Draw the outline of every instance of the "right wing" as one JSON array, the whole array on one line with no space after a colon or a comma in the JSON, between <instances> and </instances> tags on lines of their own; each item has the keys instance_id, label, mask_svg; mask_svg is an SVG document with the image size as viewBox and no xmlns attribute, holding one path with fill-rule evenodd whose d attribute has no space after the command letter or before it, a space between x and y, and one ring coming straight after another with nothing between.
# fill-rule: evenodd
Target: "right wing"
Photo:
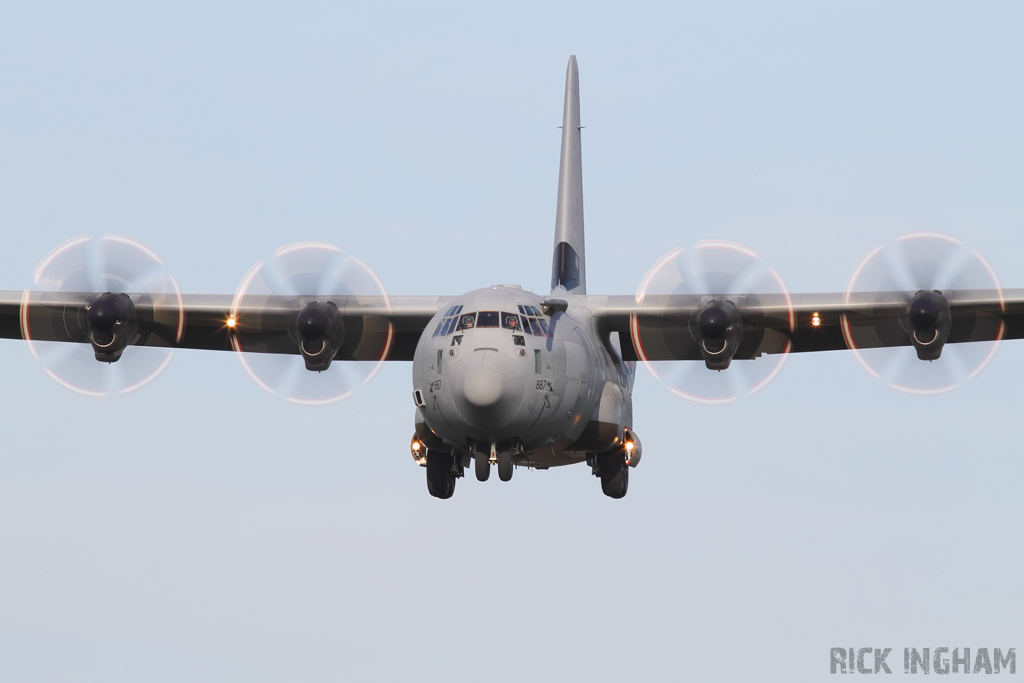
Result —
<instances>
[{"instance_id":1,"label":"right wing","mask_svg":"<svg viewBox=\"0 0 1024 683\"><path fill-rule=\"evenodd\" d=\"M423 296L374 297L364 296L248 296L241 305L230 295L200 294L155 298L144 294L128 294L133 305L138 332L131 344L180 348L266 353L299 354L295 319L303 307L314 301L334 303L341 315L345 330L344 339L334 360L411 360L420 335L433 316L453 297ZM39 341L91 343L85 315L87 308L98 295L85 292L42 292L0 291L0 338L23 338Z\"/></svg>"}]
</instances>

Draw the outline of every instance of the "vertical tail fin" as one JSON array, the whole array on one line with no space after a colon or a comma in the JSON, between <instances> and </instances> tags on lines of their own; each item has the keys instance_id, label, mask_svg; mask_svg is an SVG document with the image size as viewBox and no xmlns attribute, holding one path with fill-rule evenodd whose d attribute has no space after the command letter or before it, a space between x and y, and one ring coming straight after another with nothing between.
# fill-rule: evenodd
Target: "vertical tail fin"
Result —
<instances>
[{"instance_id":1,"label":"vertical tail fin","mask_svg":"<svg viewBox=\"0 0 1024 683\"><path fill-rule=\"evenodd\" d=\"M572 55L569 60L567 69L562 132L551 287L552 294L561 293L586 294L581 146L579 88L579 77L576 56Z\"/></svg>"}]
</instances>

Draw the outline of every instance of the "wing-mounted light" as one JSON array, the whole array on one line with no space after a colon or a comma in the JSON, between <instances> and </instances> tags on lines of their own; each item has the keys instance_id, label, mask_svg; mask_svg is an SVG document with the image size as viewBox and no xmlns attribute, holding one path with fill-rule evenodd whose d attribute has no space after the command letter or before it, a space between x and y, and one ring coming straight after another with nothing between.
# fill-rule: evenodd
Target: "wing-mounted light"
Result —
<instances>
[{"instance_id":1,"label":"wing-mounted light","mask_svg":"<svg viewBox=\"0 0 1024 683\"><path fill-rule=\"evenodd\" d=\"M133 391L153 381L170 363L173 348L183 340L185 320L184 304L180 289L163 262L152 250L129 238L113 235L95 236L85 235L69 240L50 252L36 267L30 287L23 294L21 310L21 331L32 355L42 362L45 372L59 384L78 393L96 397Z\"/></svg>"},{"instance_id":2,"label":"wing-mounted light","mask_svg":"<svg viewBox=\"0 0 1024 683\"><path fill-rule=\"evenodd\" d=\"M1005 332L1005 326L1000 315L1005 309L1001 287L993 268L981 254L970 249L956 238L936 233L912 233L874 248L858 263L850 277L844 296L844 304L849 311L840 318L841 328L846 343L861 366L874 377L882 379L892 388L911 394L935 394L949 391L978 375L991 361ZM972 306L957 310L957 302L986 301L983 307Z\"/></svg>"},{"instance_id":3,"label":"wing-mounted light","mask_svg":"<svg viewBox=\"0 0 1024 683\"><path fill-rule=\"evenodd\" d=\"M691 317L689 327L690 333L698 343L707 368L711 370L724 370L728 368L739 347L742 336L742 320L739 312L733 302L724 298L716 298L702 303Z\"/></svg>"},{"instance_id":4,"label":"wing-mounted light","mask_svg":"<svg viewBox=\"0 0 1024 683\"><path fill-rule=\"evenodd\" d=\"M795 314L791 298L781 277L750 249L730 242L704 241L689 250L675 249L658 260L646 274L635 295L638 311L630 318L630 336L634 351L647 370L674 395L700 404L725 405L760 391L779 374L792 347L791 335L795 330Z\"/></svg>"},{"instance_id":5,"label":"wing-mounted light","mask_svg":"<svg viewBox=\"0 0 1024 683\"><path fill-rule=\"evenodd\" d=\"M237 288L228 321L233 348L243 369L258 386L293 403L308 405L328 404L348 398L374 377L391 351L395 330L390 320L391 301L378 276L363 261L328 243L302 242L279 248L268 258L255 263Z\"/></svg>"},{"instance_id":6,"label":"wing-mounted light","mask_svg":"<svg viewBox=\"0 0 1024 683\"><path fill-rule=\"evenodd\" d=\"M304 360L306 369L310 371L322 372L328 369L345 339L345 328L343 318L336 304L328 301L310 303L301 310L296 319L296 331L299 338L299 350Z\"/></svg>"},{"instance_id":7,"label":"wing-mounted light","mask_svg":"<svg viewBox=\"0 0 1024 683\"><path fill-rule=\"evenodd\" d=\"M918 291L910 297L905 312L900 318L900 322L908 334L920 360L934 361L939 359L951 329L952 317L948 300L937 290L931 291Z\"/></svg>"}]
</instances>

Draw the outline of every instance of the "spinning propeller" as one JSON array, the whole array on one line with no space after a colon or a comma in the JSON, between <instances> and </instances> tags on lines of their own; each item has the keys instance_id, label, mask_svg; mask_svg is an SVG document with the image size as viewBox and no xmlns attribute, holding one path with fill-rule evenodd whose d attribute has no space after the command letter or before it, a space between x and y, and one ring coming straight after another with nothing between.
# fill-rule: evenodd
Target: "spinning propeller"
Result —
<instances>
[{"instance_id":1,"label":"spinning propeller","mask_svg":"<svg viewBox=\"0 0 1024 683\"><path fill-rule=\"evenodd\" d=\"M41 361L45 372L59 384L78 393L95 397L126 393L142 387L157 377L170 363L173 345L180 342L184 329L184 308L180 289L160 257L136 241L116 235L93 236L85 235L66 241L45 257L33 272L33 283L23 294L21 313L22 333L33 356ZM40 341L38 337L57 341Z\"/></svg>"},{"instance_id":2,"label":"spinning propeller","mask_svg":"<svg viewBox=\"0 0 1024 683\"><path fill-rule=\"evenodd\" d=\"M649 270L637 291L636 300L645 311L631 320L631 333L634 347L645 367L676 396L702 404L727 404L762 390L781 370L791 346L786 336L772 329L743 325L742 311L760 307L764 300L781 306L782 326L794 327L795 319L791 299L781 277L748 248L731 242L704 241L689 251L677 249L668 253ZM704 360L704 364L691 362L677 363L670 359ZM765 353L776 354L769 358L756 358Z\"/></svg>"},{"instance_id":3,"label":"spinning propeller","mask_svg":"<svg viewBox=\"0 0 1024 683\"><path fill-rule=\"evenodd\" d=\"M391 310L390 300L378 276L362 261L346 254L336 246L320 242L302 242L280 248L267 260L256 263L243 279L235 293L229 321L232 344L245 371L261 389L297 404L318 405L333 403L347 398L373 378L388 355L394 336L393 325L380 313ZM353 362L332 363L335 359Z\"/></svg>"},{"instance_id":4,"label":"spinning propeller","mask_svg":"<svg viewBox=\"0 0 1024 683\"><path fill-rule=\"evenodd\" d=\"M935 233L912 233L871 250L852 271L843 300L882 307L902 298L899 314L899 327L868 315L845 315L841 322L844 339L863 368L895 389L911 394L935 394L949 391L978 375L993 358L1004 332L1002 321L995 316L952 314L950 292L956 289L961 297L977 291L996 292L997 299L1002 302L1002 291L996 274L985 258L953 237ZM970 344L947 344L947 342L976 341Z\"/></svg>"}]
</instances>

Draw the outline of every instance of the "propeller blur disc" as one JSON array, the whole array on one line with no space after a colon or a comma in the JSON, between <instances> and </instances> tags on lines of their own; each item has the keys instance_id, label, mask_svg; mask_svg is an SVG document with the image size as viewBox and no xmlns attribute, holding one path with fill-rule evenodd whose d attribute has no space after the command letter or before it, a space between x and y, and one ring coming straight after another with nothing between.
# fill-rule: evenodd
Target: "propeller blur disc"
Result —
<instances>
[{"instance_id":1,"label":"propeller blur disc","mask_svg":"<svg viewBox=\"0 0 1024 683\"><path fill-rule=\"evenodd\" d=\"M386 317L346 313L346 341L328 369L322 372L310 372L298 351L300 338L296 320L295 297L301 306L316 302L332 301L350 312L363 304L380 306L390 313L391 302L380 279L367 264L331 244L320 242L302 242L279 248L268 259L257 262L244 277L235 294L231 313L232 343L242 367L251 379L264 390L299 405L325 405L349 398L376 375L390 351L395 330ZM280 316L273 325L261 312L273 307L285 297L293 307L288 310L289 329L283 330Z\"/></svg>"},{"instance_id":2,"label":"propeller blur disc","mask_svg":"<svg viewBox=\"0 0 1024 683\"><path fill-rule=\"evenodd\" d=\"M880 325L862 324L854 316L842 316L843 334L858 363L870 374L885 381L889 387L905 393L924 395L945 393L974 378L989 364L997 351L1005 330L1002 321L993 316L962 319L955 323L939 359L932 361L919 361L906 333L890 341L904 345L878 348L879 340L886 340L888 332ZM1003 296L997 275L986 259L954 237L931 232L907 234L890 243L874 247L858 264L851 275L844 296L847 303L863 292L896 292L907 293L955 290L978 291L994 291L1002 306ZM949 343L973 338L990 340L968 343Z\"/></svg>"},{"instance_id":3,"label":"propeller blur disc","mask_svg":"<svg viewBox=\"0 0 1024 683\"><path fill-rule=\"evenodd\" d=\"M180 288L158 255L135 240L117 235L83 235L67 241L49 253L33 271L33 283L23 293L21 312L22 333L31 354L41 362L46 374L59 384L79 394L96 397L132 392L153 381L170 364L173 345L180 342L184 329L184 307ZM82 324L89 302L105 292L129 295L134 303L154 312L154 318L140 322L139 333L115 363L98 362Z\"/></svg>"},{"instance_id":4,"label":"propeller blur disc","mask_svg":"<svg viewBox=\"0 0 1024 683\"><path fill-rule=\"evenodd\" d=\"M738 307L757 306L761 299L769 298L783 302L784 326L794 329L795 315L789 293L780 275L767 266L755 252L739 244L722 241L702 241L690 250L676 249L665 255L648 271L636 293L636 301L654 317L654 301L667 302L676 311L687 309L680 317L666 325L664 319L657 324L644 325L644 311L630 321L633 344L645 368L675 396L701 404L724 405L757 393L770 383L780 372L792 347L789 337L770 329L745 331L740 343L740 350L725 371L710 370L701 359L699 343L688 333L697 314L694 303L725 299ZM686 361L651 359L653 348L670 349L674 356Z\"/></svg>"}]
</instances>

